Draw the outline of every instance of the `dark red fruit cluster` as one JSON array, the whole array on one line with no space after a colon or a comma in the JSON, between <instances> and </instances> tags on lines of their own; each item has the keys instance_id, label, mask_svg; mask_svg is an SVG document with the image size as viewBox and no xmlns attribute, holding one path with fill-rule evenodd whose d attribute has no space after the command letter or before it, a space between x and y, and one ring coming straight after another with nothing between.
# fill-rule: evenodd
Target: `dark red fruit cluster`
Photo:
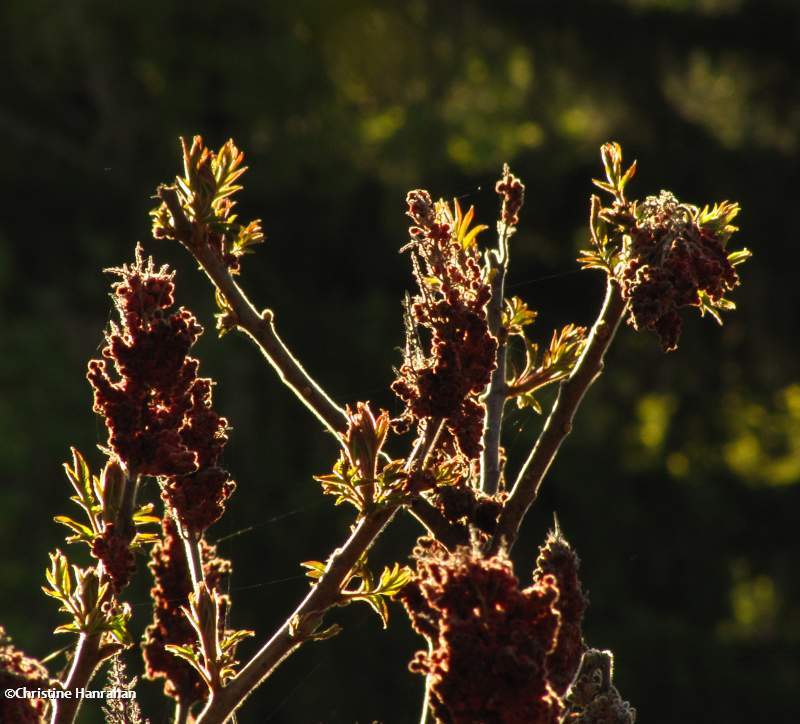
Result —
<instances>
[{"instance_id":1,"label":"dark red fruit cluster","mask_svg":"<svg viewBox=\"0 0 800 724\"><path fill-rule=\"evenodd\" d=\"M146 628L142 647L146 668L146 677L150 679L165 678L164 689L165 694L187 705L207 698L208 688L193 667L164 648L168 644L190 646L197 642L197 634L181 608L189 606L188 598L193 587L186 561L183 541L178 533L176 523L169 517L165 517L162 523L162 539L153 546L149 567L154 577L154 585L151 590L154 616L152 624ZM202 542L204 577L209 588L222 592L223 580L231 571L230 562L216 557L216 550ZM219 626L223 631L227 604L221 607Z\"/></svg>"},{"instance_id":2,"label":"dark red fruit cluster","mask_svg":"<svg viewBox=\"0 0 800 724\"><path fill-rule=\"evenodd\" d=\"M189 403L180 432L183 444L195 455L197 472L184 476L170 476L164 484L164 496L169 505L177 512L183 526L194 535L198 536L220 518L224 512L225 503L235 490L235 483L231 480L227 471L219 466L218 462L227 441L227 421L219 416L212 408L212 380L205 378L197 378L189 391Z\"/></svg>"},{"instance_id":3,"label":"dark red fruit cluster","mask_svg":"<svg viewBox=\"0 0 800 724\"><path fill-rule=\"evenodd\" d=\"M565 724L636 724L637 712L628 702L624 700L613 683L613 656L610 651L603 651L595 649L588 649L583 656L579 671L566 699L567 713L561 721Z\"/></svg>"},{"instance_id":4,"label":"dark red fruit cluster","mask_svg":"<svg viewBox=\"0 0 800 724\"><path fill-rule=\"evenodd\" d=\"M508 226L516 226L519 222L519 213L524 202L524 197L525 187L520 180L511 173L508 165L506 164L503 169L503 176L496 184L495 189L496 193L502 197L501 220Z\"/></svg>"},{"instance_id":5,"label":"dark red fruit cluster","mask_svg":"<svg viewBox=\"0 0 800 724\"><path fill-rule=\"evenodd\" d=\"M493 535L497 528L497 522L502 509L502 500L482 493L463 479L454 485L439 486L435 491L434 502L445 517L455 525L461 525L468 524L489 535Z\"/></svg>"},{"instance_id":6,"label":"dark red fruit cluster","mask_svg":"<svg viewBox=\"0 0 800 724\"><path fill-rule=\"evenodd\" d=\"M32 689L41 688L46 689L50 688L48 672L40 662L27 656L13 646L3 626L0 626L0 690L15 689L21 687ZM37 724L45 720L47 702L43 699L16 698L4 696L0 698L0 721L18 724Z\"/></svg>"},{"instance_id":7,"label":"dark red fruit cluster","mask_svg":"<svg viewBox=\"0 0 800 724\"><path fill-rule=\"evenodd\" d=\"M726 293L739 284L738 275L727 257L722 239L712 230L699 225L691 208L679 203L673 194L663 190L658 197L650 196L637 208L636 221L630 230L630 239L624 251L627 261L619 274L623 295L630 305L629 323L637 330L649 330L657 333L664 351L671 351L677 348L682 326L678 310L685 307L700 306L702 292L713 302L719 302Z\"/></svg>"},{"instance_id":8,"label":"dark red fruit cluster","mask_svg":"<svg viewBox=\"0 0 800 724\"><path fill-rule=\"evenodd\" d=\"M106 571L109 575L114 593L119 594L124 587L129 583L135 570L135 562L134 555L130 548L130 536L118 531L113 522L105 522L102 533L95 537L91 549L92 554L102 562Z\"/></svg>"},{"instance_id":9,"label":"dark red fruit cluster","mask_svg":"<svg viewBox=\"0 0 800 724\"><path fill-rule=\"evenodd\" d=\"M583 640L582 629L583 616L588 605L588 601L583 591L578 577L579 559L570 545L558 531L549 533L544 544L541 548L533 578L535 582L541 583L546 577L553 576L560 594L555 606L560 615L560 623L555 648L547 656L548 680L558 695L563 697L574 679L586 647Z\"/></svg>"},{"instance_id":10,"label":"dark red fruit cluster","mask_svg":"<svg viewBox=\"0 0 800 724\"><path fill-rule=\"evenodd\" d=\"M225 500L232 494L235 485L216 463L227 440L228 423L211 408L211 380L198 377L199 362L188 354L203 330L189 310L170 311L174 304L174 275L165 267L156 270L151 259L144 263L141 248L137 246L135 264L111 270L121 278L113 286L113 297L119 316L119 325L112 323L102 353L103 359L90 361L87 376L94 390L94 410L104 416L109 433L108 445L126 465L131 475L147 475L163 477L165 499L173 506L185 528L197 536L222 515Z\"/></svg>"},{"instance_id":11,"label":"dark red fruit cluster","mask_svg":"<svg viewBox=\"0 0 800 724\"><path fill-rule=\"evenodd\" d=\"M508 560L503 554L488 558L466 546L450 552L431 539L423 539L415 550L417 571L415 579L399 594L408 612L415 630L429 640L430 652L418 652L410 665L411 670L430 677L430 702L437 721L449 724L555 724L564 710L561 699L549 680L548 657L556 648L560 617L557 608L559 593L555 576L544 573L530 588L521 589Z\"/></svg>"},{"instance_id":12,"label":"dark red fruit cluster","mask_svg":"<svg viewBox=\"0 0 800 724\"><path fill-rule=\"evenodd\" d=\"M420 291L410 308L414 326L431 332L430 353L425 355L420 349L407 350L406 358L391 389L405 402L412 419L436 418L445 419L447 427L457 440L461 450L469 459L480 455L484 408L475 398L489 383L496 361L497 342L488 329L485 307L491 296L489 285L482 278L479 255L476 247L464 248L453 236L451 223L436 208L426 191L418 190L408 193L408 214L415 223L410 229L416 276Z\"/></svg>"}]
</instances>

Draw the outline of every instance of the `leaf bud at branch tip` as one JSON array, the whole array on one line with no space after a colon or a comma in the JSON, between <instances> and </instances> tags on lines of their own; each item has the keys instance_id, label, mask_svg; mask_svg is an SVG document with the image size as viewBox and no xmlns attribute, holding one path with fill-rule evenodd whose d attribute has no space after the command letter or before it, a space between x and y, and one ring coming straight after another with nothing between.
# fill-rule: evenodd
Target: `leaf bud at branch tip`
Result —
<instances>
[{"instance_id":1,"label":"leaf bud at branch tip","mask_svg":"<svg viewBox=\"0 0 800 724\"><path fill-rule=\"evenodd\" d=\"M101 479L103 514L103 520L108 523L112 522L116 523L119 515L128 478L126 471L116 458L111 458L107 463L102 472Z\"/></svg>"}]
</instances>

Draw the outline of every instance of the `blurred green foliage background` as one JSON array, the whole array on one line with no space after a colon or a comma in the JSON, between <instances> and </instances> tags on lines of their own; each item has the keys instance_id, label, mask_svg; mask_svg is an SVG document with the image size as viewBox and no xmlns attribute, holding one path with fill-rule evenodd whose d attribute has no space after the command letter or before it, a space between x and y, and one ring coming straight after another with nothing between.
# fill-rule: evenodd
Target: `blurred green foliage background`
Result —
<instances>
[{"instance_id":1,"label":"blurred green foliage background","mask_svg":"<svg viewBox=\"0 0 800 724\"><path fill-rule=\"evenodd\" d=\"M388 387L402 342L401 296L411 285L407 259L396 252L406 239L405 191L418 186L477 207L479 220L492 225L498 205L491 188L505 159L528 186L520 233L513 240L510 290L540 310L537 333L546 340L555 324L591 322L601 300L602 275L576 271L575 253L586 244L589 180L600 173L598 146L613 138L641 165L630 194L643 196L667 188L693 204L736 199L743 207L737 241L755 251L724 327L691 316L678 352L663 356L655 339L622 329L600 382L590 393L514 552L521 578L527 578L554 511L583 559L583 581L592 599L584 631L590 644L615 651L618 686L646 722L797 722L800 718L800 579L796 574L800 549L800 367L797 363L800 298L795 254L800 146L800 5L792 0L613 0L598 2L361 1L228 2L7 0L0 7L0 122L6 170L0 178L0 325L0 618L22 649L41 657L67 642L49 635L58 620L54 604L39 593L48 550L64 545L52 515L71 512L61 464L74 444L98 466L105 432L93 415L85 370L111 313L105 268L131 260L135 241L178 270L178 300L195 310L209 331L198 346L204 372L217 380L216 403L234 426L225 461L240 484L233 502L209 538L243 532L220 543L219 552L235 560L233 625L270 632L307 588L298 561L326 556L347 530L350 512L332 507L311 477L332 465L337 445L279 384L250 343L238 334L215 339L211 290L182 249L149 239L150 194L178 171L177 136L201 133L215 147L232 135L249 156L241 215L262 217L269 240L245 261L242 281L257 304L274 308L280 332L319 380L341 404L364 400L399 412ZM347 630L332 641L305 646L247 703L240 722L413 722L417 716L423 681L405 669L419 642L397 606L388 632L365 606L334 613ZM511 409L506 443L513 467L528 452L542 419ZM405 556L418 532L410 521L398 521L373 555L375 565ZM154 684L138 684L150 721L166 722L169 710ZM130 597L140 629L150 617L144 561Z\"/></svg>"}]
</instances>

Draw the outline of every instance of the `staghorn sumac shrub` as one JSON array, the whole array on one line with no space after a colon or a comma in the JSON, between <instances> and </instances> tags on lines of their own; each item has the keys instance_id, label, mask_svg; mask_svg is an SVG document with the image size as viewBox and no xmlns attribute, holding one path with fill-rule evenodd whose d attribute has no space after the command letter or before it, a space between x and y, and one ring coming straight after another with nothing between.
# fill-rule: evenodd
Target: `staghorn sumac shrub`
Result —
<instances>
[{"instance_id":1,"label":"staghorn sumac shrub","mask_svg":"<svg viewBox=\"0 0 800 724\"><path fill-rule=\"evenodd\" d=\"M728 251L738 206L727 202L701 208L680 202L667 190L638 202L625 196L636 165L624 169L619 144L602 146L605 180L593 182L611 197L605 206L597 195L590 200L590 245L578 261L605 274L607 294L591 329L567 324L542 349L527 336L537 314L521 299L504 295L511 245L523 209L525 185L505 166L496 187L500 209L495 243L483 245L489 226L474 223L476 212L418 189L408 192L409 240L403 245L416 289L404 300L405 347L390 387L404 407L396 418L360 399L340 406L316 383L279 337L273 312L256 308L236 281L244 256L265 239L258 220L243 224L233 212L244 156L231 140L214 153L197 137L183 144L183 170L173 183L159 186L152 216L154 239L180 243L193 257L214 287L219 336L236 329L247 334L296 397L341 444L332 468L316 476L322 492L353 508L352 528L326 561L303 561L311 586L297 606L246 662L237 661L237 645L255 631L228 629L230 561L220 559L204 535L224 514L237 485L219 462L231 428L213 408L213 381L203 377L192 350L203 330L195 315L177 304L176 275L136 246L133 261L109 270L116 315L106 331L101 357L89 362L87 377L93 392L93 408L108 432L96 473L77 449L65 469L80 515L55 518L69 530L66 542L87 545L83 558L53 551L43 592L59 601L66 620L57 630L75 638L66 670L53 673L15 649L0 628L0 677L5 685L39 689L39 697L0 700L1 721L73 722L82 700L57 694L88 687L104 662L110 662L110 686L123 693L132 691L119 654L136 646L127 627L133 613L124 593L134 575L152 576L152 618L139 645L147 677L160 680L175 705L175 722L226 722L280 663L304 644L337 635L343 629L332 619L335 608L364 601L388 626L391 600L399 599L424 645L408 666L425 680L421 720L461 724L633 723L636 713L613 686L613 656L584 642L582 622L591 612L579 578L579 558L556 523L539 550L528 555L533 571L526 585L514 572L508 553L586 393L603 369L604 357L622 321L656 335L665 352L678 348L683 310L695 308L716 318L734 305L724 296L740 283L735 267L749 257L748 250ZM507 402L541 415L538 390L556 384L559 392L526 461L517 472L508 470L500 436ZM412 515L423 528L408 562L391 562L377 574L367 557L374 542L402 512ZM123 697L103 709L108 722L142 722L137 704ZM139 500L145 480L156 481L159 503ZM136 565L136 552L150 558L147 566Z\"/></svg>"}]
</instances>

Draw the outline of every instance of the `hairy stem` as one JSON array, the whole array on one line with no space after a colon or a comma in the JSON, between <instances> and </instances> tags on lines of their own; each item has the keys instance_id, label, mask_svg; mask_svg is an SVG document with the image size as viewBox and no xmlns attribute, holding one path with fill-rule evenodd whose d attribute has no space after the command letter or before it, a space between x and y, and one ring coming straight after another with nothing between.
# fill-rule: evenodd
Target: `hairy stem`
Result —
<instances>
[{"instance_id":1,"label":"hairy stem","mask_svg":"<svg viewBox=\"0 0 800 724\"><path fill-rule=\"evenodd\" d=\"M425 678L422 709L419 724L429 724L433 721L431 708L430 706L431 684L431 676L429 673ZM433 651L433 646L432 642L428 642L428 650L430 656Z\"/></svg>"},{"instance_id":2,"label":"hairy stem","mask_svg":"<svg viewBox=\"0 0 800 724\"><path fill-rule=\"evenodd\" d=\"M190 720L190 710L188 705L177 701L175 706L174 713L173 724L187 724Z\"/></svg>"},{"instance_id":3,"label":"hairy stem","mask_svg":"<svg viewBox=\"0 0 800 724\"><path fill-rule=\"evenodd\" d=\"M179 533L183 541L186 560L192 584L192 589L195 596L213 596L205 586L205 575L202 556L202 548L200 538L193 537L190 531L183 529L176 516L175 518ZM211 633L202 625L198 633L198 640L210 678L210 687L212 691L218 690L221 686L217 657L218 633L215 625Z\"/></svg>"},{"instance_id":4,"label":"hairy stem","mask_svg":"<svg viewBox=\"0 0 800 724\"><path fill-rule=\"evenodd\" d=\"M346 429L347 419L344 412L312 378L279 337L275 328L272 312L267 310L261 315L236 282L225 264L207 245L196 242L193 226L186 217L174 188L161 185L156 193L166 205L172 217L177 238L195 258L235 316L236 326L252 338L283 383L287 385L307 408L332 432L341 432Z\"/></svg>"},{"instance_id":5,"label":"hairy stem","mask_svg":"<svg viewBox=\"0 0 800 724\"><path fill-rule=\"evenodd\" d=\"M571 431L575 413L586 392L602 371L604 356L614 337L626 308L618 283L610 278L607 284L605 300L582 353L569 377L560 384L558 395L540 435L530 455L521 470L500 517L498 529L490 548L494 553L504 544L510 549L516 540L522 520L537 496L543 480L563 441Z\"/></svg>"},{"instance_id":6,"label":"hairy stem","mask_svg":"<svg viewBox=\"0 0 800 724\"><path fill-rule=\"evenodd\" d=\"M455 526L449 521L428 501L419 495L409 505L410 513L423 525L427 531L441 543L452 551L456 546L468 544L469 539L467 529Z\"/></svg>"},{"instance_id":7,"label":"hairy stem","mask_svg":"<svg viewBox=\"0 0 800 724\"><path fill-rule=\"evenodd\" d=\"M101 644L101 634L89 634L81 633L74 653L69 673L62 685L63 690L73 692L70 698L59 698L53 699L52 705L51 724L71 724L75 719L83 699L75 693L75 689L83 689L87 687L101 662L111 654ZM121 648L116 646L115 651Z\"/></svg>"},{"instance_id":8,"label":"hairy stem","mask_svg":"<svg viewBox=\"0 0 800 724\"><path fill-rule=\"evenodd\" d=\"M441 512L420 494L415 497L408 506L411 513L426 529L431 534L440 542L452 550L457 546L468 543L468 534L466 529L453 524L445 518ZM426 423L426 427L423 435L418 442L418 447L414 454L419 453L417 459L422 467L427 463L428 457L434 448L444 426L444 420L438 419L429 419Z\"/></svg>"},{"instance_id":9,"label":"hairy stem","mask_svg":"<svg viewBox=\"0 0 800 724\"><path fill-rule=\"evenodd\" d=\"M188 533L183 531L178 521L178 529L184 544L187 565L191 578L193 590L197 590L198 585L204 581L204 577L201 551L199 541L192 538Z\"/></svg>"},{"instance_id":10,"label":"hairy stem","mask_svg":"<svg viewBox=\"0 0 800 724\"><path fill-rule=\"evenodd\" d=\"M137 495L141 479L140 474L129 474L126 479L118 517L118 524L122 533L128 541L132 540L135 535L135 526L133 522L133 516L136 506Z\"/></svg>"},{"instance_id":11,"label":"hairy stem","mask_svg":"<svg viewBox=\"0 0 800 724\"><path fill-rule=\"evenodd\" d=\"M497 338L498 347L496 361L497 365L493 373L484 399L486 410L482 444L480 486L484 493L492 495L497 492L500 476L500 448L503 412L507 397L506 380L507 336L502 325L502 315L504 300L504 286L509 260L508 227L504 225L498 241L498 248L490 250L487 254L489 274L493 273L491 281L491 299L487 307L487 320L490 332Z\"/></svg>"}]
</instances>

